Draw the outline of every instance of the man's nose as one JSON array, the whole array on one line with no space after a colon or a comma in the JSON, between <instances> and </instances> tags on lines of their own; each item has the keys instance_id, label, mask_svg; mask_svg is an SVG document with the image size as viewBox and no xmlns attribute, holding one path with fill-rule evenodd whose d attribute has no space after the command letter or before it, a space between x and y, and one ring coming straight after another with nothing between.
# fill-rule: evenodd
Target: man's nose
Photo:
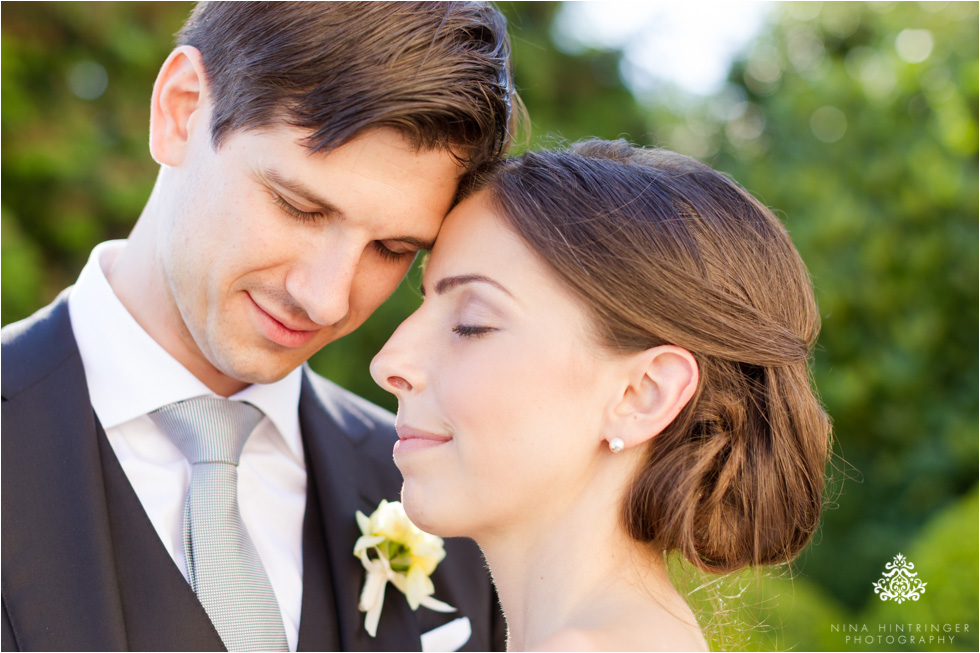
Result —
<instances>
[{"instance_id":1,"label":"man's nose","mask_svg":"<svg viewBox=\"0 0 980 653\"><path fill-rule=\"evenodd\" d=\"M336 247L326 251L311 252L308 257L290 270L286 280L286 290L303 309L312 321L325 326L339 323L349 315L352 290L363 249L348 247Z\"/></svg>"}]
</instances>

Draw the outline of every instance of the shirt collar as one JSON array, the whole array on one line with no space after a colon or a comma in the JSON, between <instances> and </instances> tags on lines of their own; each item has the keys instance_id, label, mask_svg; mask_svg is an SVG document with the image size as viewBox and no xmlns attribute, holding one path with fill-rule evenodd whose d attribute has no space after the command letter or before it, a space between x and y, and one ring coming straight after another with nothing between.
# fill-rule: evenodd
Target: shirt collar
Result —
<instances>
[{"instance_id":1,"label":"shirt collar","mask_svg":"<svg viewBox=\"0 0 980 653\"><path fill-rule=\"evenodd\" d=\"M203 395L216 395L176 360L142 329L114 293L104 273L102 261L119 254L125 245L125 240L102 242L92 252L68 298L68 306L73 332L81 355L93 408L103 427L108 429L149 413L167 404ZM301 464L304 459L299 427L298 408L303 370L299 367L280 380L270 384L253 384L229 398L252 403L268 416L291 453Z\"/></svg>"}]
</instances>

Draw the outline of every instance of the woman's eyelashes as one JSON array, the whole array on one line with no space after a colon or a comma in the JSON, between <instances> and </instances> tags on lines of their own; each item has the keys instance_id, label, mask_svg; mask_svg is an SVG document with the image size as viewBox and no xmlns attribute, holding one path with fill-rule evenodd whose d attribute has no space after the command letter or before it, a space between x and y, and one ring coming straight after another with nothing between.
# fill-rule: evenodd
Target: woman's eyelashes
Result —
<instances>
[{"instance_id":1,"label":"woman's eyelashes","mask_svg":"<svg viewBox=\"0 0 980 653\"><path fill-rule=\"evenodd\" d=\"M423 298L423 303L434 302L434 309L437 315L441 314L443 319L451 324L450 332L461 338L479 338L500 330L500 324L504 317L498 308L468 286L448 290L440 289L441 283L436 285L436 292L432 297L428 296L424 285L420 286L420 293ZM499 326L489 326L496 323Z\"/></svg>"},{"instance_id":2,"label":"woman's eyelashes","mask_svg":"<svg viewBox=\"0 0 980 653\"><path fill-rule=\"evenodd\" d=\"M469 338L474 338L484 336L499 329L493 327L485 326L463 324L459 324L453 327L452 331L459 336Z\"/></svg>"}]
</instances>

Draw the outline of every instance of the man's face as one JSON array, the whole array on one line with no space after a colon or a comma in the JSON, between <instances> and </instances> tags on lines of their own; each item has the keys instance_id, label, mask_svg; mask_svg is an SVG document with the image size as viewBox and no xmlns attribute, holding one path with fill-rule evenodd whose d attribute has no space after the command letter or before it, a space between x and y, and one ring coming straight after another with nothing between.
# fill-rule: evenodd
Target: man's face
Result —
<instances>
[{"instance_id":1,"label":"man's face","mask_svg":"<svg viewBox=\"0 0 980 653\"><path fill-rule=\"evenodd\" d=\"M280 127L235 133L215 152L206 129L195 129L180 167L167 168L169 217L158 221L157 252L164 279L165 319L192 361L180 361L199 376L217 373L242 383L268 383L283 377L325 345L357 328L394 291L420 249L430 248L454 198L461 167L447 150L418 151L393 130L371 130L327 154L313 154L300 143L304 133L294 128Z\"/></svg>"}]
</instances>

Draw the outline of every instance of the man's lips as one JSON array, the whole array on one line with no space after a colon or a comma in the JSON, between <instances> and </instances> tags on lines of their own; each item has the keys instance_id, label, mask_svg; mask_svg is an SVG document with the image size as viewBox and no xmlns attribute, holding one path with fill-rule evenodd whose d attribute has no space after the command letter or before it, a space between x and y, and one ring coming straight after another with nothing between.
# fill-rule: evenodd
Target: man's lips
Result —
<instances>
[{"instance_id":1,"label":"man's lips","mask_svg":"<svg viewBox=\"0 0 980 653\"><path fill-rule=\"evenodd\" d=\"M393 453L397 454L423 450L433 448L451 441L452 437L448 435L429 432L418 429L408 426L395 426L400 439L395 443Z\"/></svg>"},{"instance_id":2,"label":"man's lips","mask_svg":"<svg viewBox=\"0 0 980 653\"><path fill-rule=\"evenodd\" d=\"M313 339L321 327L310 328L297 325L290 322L286 322L265 309L254 300L250 294L246 293L253 310L253 314L259 328L267 338L284 347L293 348L303 346Z\"/></svg>"}]
</instances>

